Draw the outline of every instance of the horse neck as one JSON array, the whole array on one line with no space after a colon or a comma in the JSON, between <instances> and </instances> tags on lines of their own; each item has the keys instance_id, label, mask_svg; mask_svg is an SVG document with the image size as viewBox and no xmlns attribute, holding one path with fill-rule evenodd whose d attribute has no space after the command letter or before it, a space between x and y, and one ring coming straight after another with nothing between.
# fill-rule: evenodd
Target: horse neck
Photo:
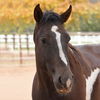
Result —
<instances>
[{"instance_id":1,"label":"horse neck","mask_svg":"<svg viewBox=\"0 0 100 100\"><path fill-rule=\"evenodd\" d=\"M82 73L85 77L89 76L90 72L91 74L91 69L89 65L79 50L75 47L70 44L68 44L68 50L69 54L68 52L69 55L69 59L73 60L69 62L71 63L71 64L74 69Z\"/></svg>"},{"instance_id":2,"label":"horse neck","mask_svg":"<svg viewBox=\"0 0 100 100\"><path fill-rule=\"evenodd\" d=\"M80 66L80 60L78 58L80 57L76 56L79 54L75 51L77 50L70 44L68 46L68 56L71 69L73 72L74 74L76 71L76 70L80 72L82 72L82 68Z\"/></svg>"},{"instance_id":3,"label":"horse neck","mask_svg":"<svg viewBox=\"0 0 100 100\"><path fill-rule=\"evenodd\" d=\"M75 95L75 93L79 94L79 98L76 99L79 100L80 97L80 100L85 100L85 94L86 96L85 88L86 84L85 77L85 68L88 67L86 62L84 61L83 57L82 57L80 52L74 47L70 44L68 46L68 56L71 70L73 74L75 80L74 83L74 90L73 90ZM75 91L78 90L77 92Z\"/></svg>"}]
</instances>

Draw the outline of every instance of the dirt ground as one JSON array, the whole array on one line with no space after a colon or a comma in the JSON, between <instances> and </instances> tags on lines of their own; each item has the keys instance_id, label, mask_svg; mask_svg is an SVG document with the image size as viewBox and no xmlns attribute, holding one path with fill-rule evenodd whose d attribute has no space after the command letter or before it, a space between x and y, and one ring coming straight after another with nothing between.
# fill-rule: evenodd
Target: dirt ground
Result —
<instances>
[{"instance_id":1,"label":"dirt ground","mask_svg":"<svg viewBox=\"0 0 100 100\"><path fill-rule=\"evenodd\" d=\"M18 66L20 67L16 66L18 67L4 67L0 66L0 100L32 100L31 97L32 85L33 79L35 72L35 62L32 66L28 67Z\"/></svg>"}]
</instances>

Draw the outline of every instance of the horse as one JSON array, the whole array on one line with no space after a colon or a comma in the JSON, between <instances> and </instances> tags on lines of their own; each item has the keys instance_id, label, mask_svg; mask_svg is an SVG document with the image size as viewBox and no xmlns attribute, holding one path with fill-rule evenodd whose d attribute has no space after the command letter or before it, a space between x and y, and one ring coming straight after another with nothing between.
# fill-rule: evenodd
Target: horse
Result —
<instances>
[{"instance_id":1,"label":"horse","mask_svg":"<svg viewBox=\"0 0 100 100\"><path fill-rule=\"evenodd\" d=\"M72 10L72 5L70 5L68 9L63 13L62 14L58 14L52 11L49 11L43 12L39 4L35 6L34 11L34 18L36 22L36 24L34 32L35 54L36 54L36 73L33 81L32 92L32 100L100 100L100 45L88 45L80 46L82 45L77 46L73 46L70 42L71 37L70 36L66 31L64 27L64 23L68 20L71 14Z\"/></svg>"}]
</instances>

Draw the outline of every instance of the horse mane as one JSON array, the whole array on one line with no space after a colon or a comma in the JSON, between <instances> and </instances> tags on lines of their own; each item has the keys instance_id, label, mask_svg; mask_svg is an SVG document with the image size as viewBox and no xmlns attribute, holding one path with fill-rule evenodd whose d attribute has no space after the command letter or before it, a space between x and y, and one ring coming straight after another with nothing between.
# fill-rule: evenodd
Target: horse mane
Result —
<instances>
[{"instance_id":1,"label":"horse mane","mask_svg":"<svg viewBox=\"0 0 100 100\"><path fill-rule=\"evenodd\" d=\"M46 11L43 15L43 17L41 21L43 24L46 23L52 23L60 21L60 16L58 14L51 11Z\"/></svg>"},{"instance_id":2,"label":"horse mane","mask_svg":"<svg viewBox=\"0 0 100 100\"><path fill-rule=\"evenodd\" d=\"M69 49L69 53L68 53L70 58L68 59L74 59L76 65L77 63L79 67L80 65L80 68L83 68L81 70L85 76L85 77L89 76L91 72L90 71L90 66L89 65L83 56L79 49L69 43L68 45ZM71 63L73 62L69 62ZM73 65L74 65L75 64L73 64ZM71 65L72 65L72 64L71 64Z\"/></svg>"}]
</instances>

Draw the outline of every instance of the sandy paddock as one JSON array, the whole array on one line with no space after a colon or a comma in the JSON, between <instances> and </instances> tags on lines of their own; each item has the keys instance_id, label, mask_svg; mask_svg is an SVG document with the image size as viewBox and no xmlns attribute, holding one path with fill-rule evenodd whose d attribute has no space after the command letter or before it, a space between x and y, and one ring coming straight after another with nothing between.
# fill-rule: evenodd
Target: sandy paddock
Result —
<instances>
[{"instance_id":1,"label":"sandy paddock","mask_svg":"<svg viewBox=\"0 0 100 100\"><path fill-rule=\"evenodd\" d=\"M31 97L32 83L35 71L35 63L34 66L26 67L20 67L22 66L14 68L12 67L7 67L9 68L2 67L0 66L1 67L0 70L0 100L32 100Z\"/></svg>"}]
</instances>

